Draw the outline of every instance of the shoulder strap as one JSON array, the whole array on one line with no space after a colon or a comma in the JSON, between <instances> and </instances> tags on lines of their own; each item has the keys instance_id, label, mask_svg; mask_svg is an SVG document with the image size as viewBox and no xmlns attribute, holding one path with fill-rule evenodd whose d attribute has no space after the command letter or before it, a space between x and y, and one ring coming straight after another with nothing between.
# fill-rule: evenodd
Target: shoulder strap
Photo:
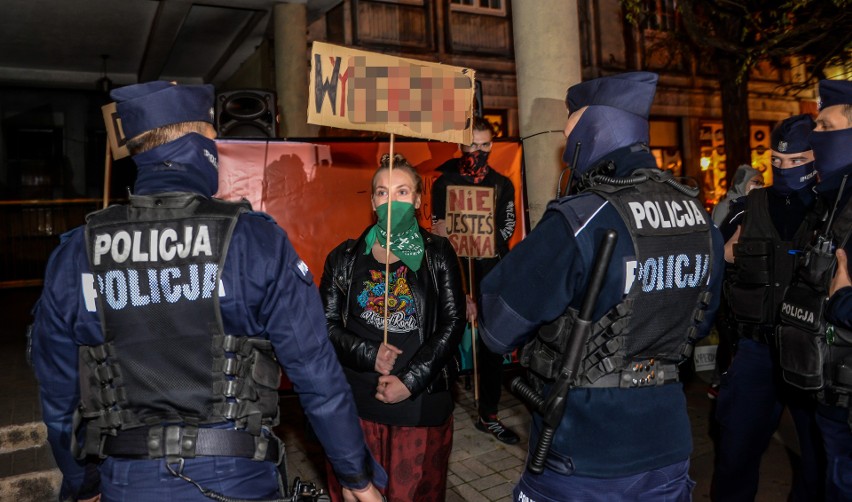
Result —
<instances>
[{"instance_id":1,"label":"shoulder strap","mask_svg":"<svg viewBox=\"0 0 852 502\"><path fill-rule=\"evenodd\" d=\"M801 249L809 243L813 236L813 232L817 227L821 214L819 210L819 199L817 199L811 210L806 213L805 217L793 237L793 241L794 245Z\"/></svg>"}]
</instances>

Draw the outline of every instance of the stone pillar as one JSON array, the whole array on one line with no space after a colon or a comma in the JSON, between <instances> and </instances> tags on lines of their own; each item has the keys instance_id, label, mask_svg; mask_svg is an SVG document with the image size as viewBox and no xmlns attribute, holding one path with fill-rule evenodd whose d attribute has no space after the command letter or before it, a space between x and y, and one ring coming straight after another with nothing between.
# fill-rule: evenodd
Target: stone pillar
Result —
<instances>
[{"instance_id":1,"label":"stone pillar","mask_svg":"<svg viewBox=\"0 0 852 502\"><path fill-rule=\"evenodd\" d=\"M305 1L288 3L279 3L274 6L274 36L275 82L279 115L279 137L316 137L317 127L307 124L308 82L307 41L307 13Z\"/></svg>"},{"instance_id":2,"label":"stone pillar","mask_svg":"<svg viewBox=\"0 0 852 502\"><path fill-rule=\"evenodd\" d=\"M526 137L542 131L556 130L560 132L542 134L524 140L525 181L528 198L530 223L533 227L541 217L548 201L554 198L558 176L564 165L561 160L565 139L561 132L565 127L567 116L565 97L567 88L582 80L577 0L512 0L513 31L517 79L520 137Z\"/></svg>"}]
</instances>

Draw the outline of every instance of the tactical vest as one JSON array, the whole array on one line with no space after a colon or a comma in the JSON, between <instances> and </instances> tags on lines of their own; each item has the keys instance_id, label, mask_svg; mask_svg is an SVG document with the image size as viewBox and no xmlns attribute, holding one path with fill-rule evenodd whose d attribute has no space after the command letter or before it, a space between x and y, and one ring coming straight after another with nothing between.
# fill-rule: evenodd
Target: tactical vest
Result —
<instances>
[{"instance_id":1,"label":"tactical vest","mask_svg":"<svg viewBox=\"0 0 852 502\"><path fill-rule=\"evenodd\" d=\"M799 258L792 282L785 294L780 309L781 324L777 331L780 361L783 379L794 386L808 390L829 390L833 398L828 404L849 406L849 397L852 393L852 331L828 323L824 317L830 285L837 265L834 251L837 246L843 246L852 232L852 198L830 224L830 228L809 244Z\"/></svg>"},{"instance_id":2,"label":"tactical vest","mask_svg":"<svg viewBox=\"0 0 852 502\"><path fill-rule=\"evenodd\" d=\"M712 242L710 218L694 197L671 186L671 174L656 170L639 170L650 179L637 185L600 184L589 188L612 204L618 211L627 228L634 247L636 261L627 263L627 275L633 274L633 281L626 298L596 322L585 345L583 362L575 387L634 387L677 382L677 365L691 355L693 343L710 300L709 283L712 258ZM545 382L557 376L577 310L570 307L560 318L540 329L538 336L524 348L521 361Z\"/></svg>"},{"instance_id":3,"label":"tactical vest","mask_svg":"<svg viewBox=\"0 0 852 502\"><path fill-rule=\"evenodd\" d=\"M785 291L792 278L795 261L795 253L791 254L790 250L802 250L810 239L814 218L809 216L803 220L791 241L782 241L770 218L768 204L768 189L760 189L752 192L746 199L746 210L738 243L734 245L735 268L728 292L729 307L738 325L738 330L742 336L752 336L755 329L773 329L777 325L779 308Z\"/></svg>"},{"instance_id":4,"label":"tactical vest","mask_svg":"<svg viewBox=\"0 0 852 502\"><path fill-rule=\"evenodd\" d=\"M263 426L277 424L280 369L268 340L224 334L219 305L220 279L231 237L239 215L247 210L244 206L205 198L191 194L167 194L155 196L133 196L128 206L114 206L87 216L86 241L90 267L94 274L98 308L105 344L80 347L79 356L82 418L88 420L85 451L90 454L100 454L103 436L115 436L117 431L164 424L187 424L192 427L231 420L256 437Z\"/></svg>"}]
</instances>

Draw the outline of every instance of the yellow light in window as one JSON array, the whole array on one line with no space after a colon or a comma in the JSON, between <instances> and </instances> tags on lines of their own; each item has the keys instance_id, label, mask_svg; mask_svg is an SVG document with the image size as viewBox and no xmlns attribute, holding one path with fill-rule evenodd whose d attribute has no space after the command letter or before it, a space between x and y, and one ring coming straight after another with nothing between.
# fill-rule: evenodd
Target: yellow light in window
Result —
<instances>
[{"instance_id":1,"label":"yellow light in window","mask_svg":"<svg viewBox=\"0 0 852 502\"><path fill-rule=\"evenodd\" d=\"M706 171L710 167L710 163L711 159L708 157L701 157L700 160L701 171Z\"/></svg>"}]
</instances>

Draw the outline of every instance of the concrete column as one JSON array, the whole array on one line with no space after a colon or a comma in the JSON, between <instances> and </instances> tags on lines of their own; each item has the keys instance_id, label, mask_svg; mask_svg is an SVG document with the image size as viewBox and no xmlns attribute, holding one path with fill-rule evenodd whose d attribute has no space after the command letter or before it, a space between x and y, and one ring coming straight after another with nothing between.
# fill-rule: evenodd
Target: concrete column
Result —
<instances>
[{"instance_id":1,"label":"concrete column","mask_svg":"<svg viewBox=\"0 0 852 502\"><path fill-rule=\"evenodd\" d=\"M565 104L566 91L569 86L582 81L577 0L513 0L512 7L515 58L517 79L520 136L525 137L542 131L557 130L561 132L542 134L525 140L523 145L530 221L533 226L539 221L548 201L554 198L559 173L565 165L560 161L566 140L561 133L565 126L567 115Z\"/></svg>"},{"instance_id":2,"label":"concrete column","mask_svg":"<svg viewBox=\"0 0 852 502\"><path fill-rule=\"evenodd\" d=\"M307 125L308 81L307 40L307 13L305 1L288 3L279 3L274 6L274 35L275 83L280 120L279 129L279 137L311 137L316 135L317 127Z\"/></svg>"}]
</instances>

